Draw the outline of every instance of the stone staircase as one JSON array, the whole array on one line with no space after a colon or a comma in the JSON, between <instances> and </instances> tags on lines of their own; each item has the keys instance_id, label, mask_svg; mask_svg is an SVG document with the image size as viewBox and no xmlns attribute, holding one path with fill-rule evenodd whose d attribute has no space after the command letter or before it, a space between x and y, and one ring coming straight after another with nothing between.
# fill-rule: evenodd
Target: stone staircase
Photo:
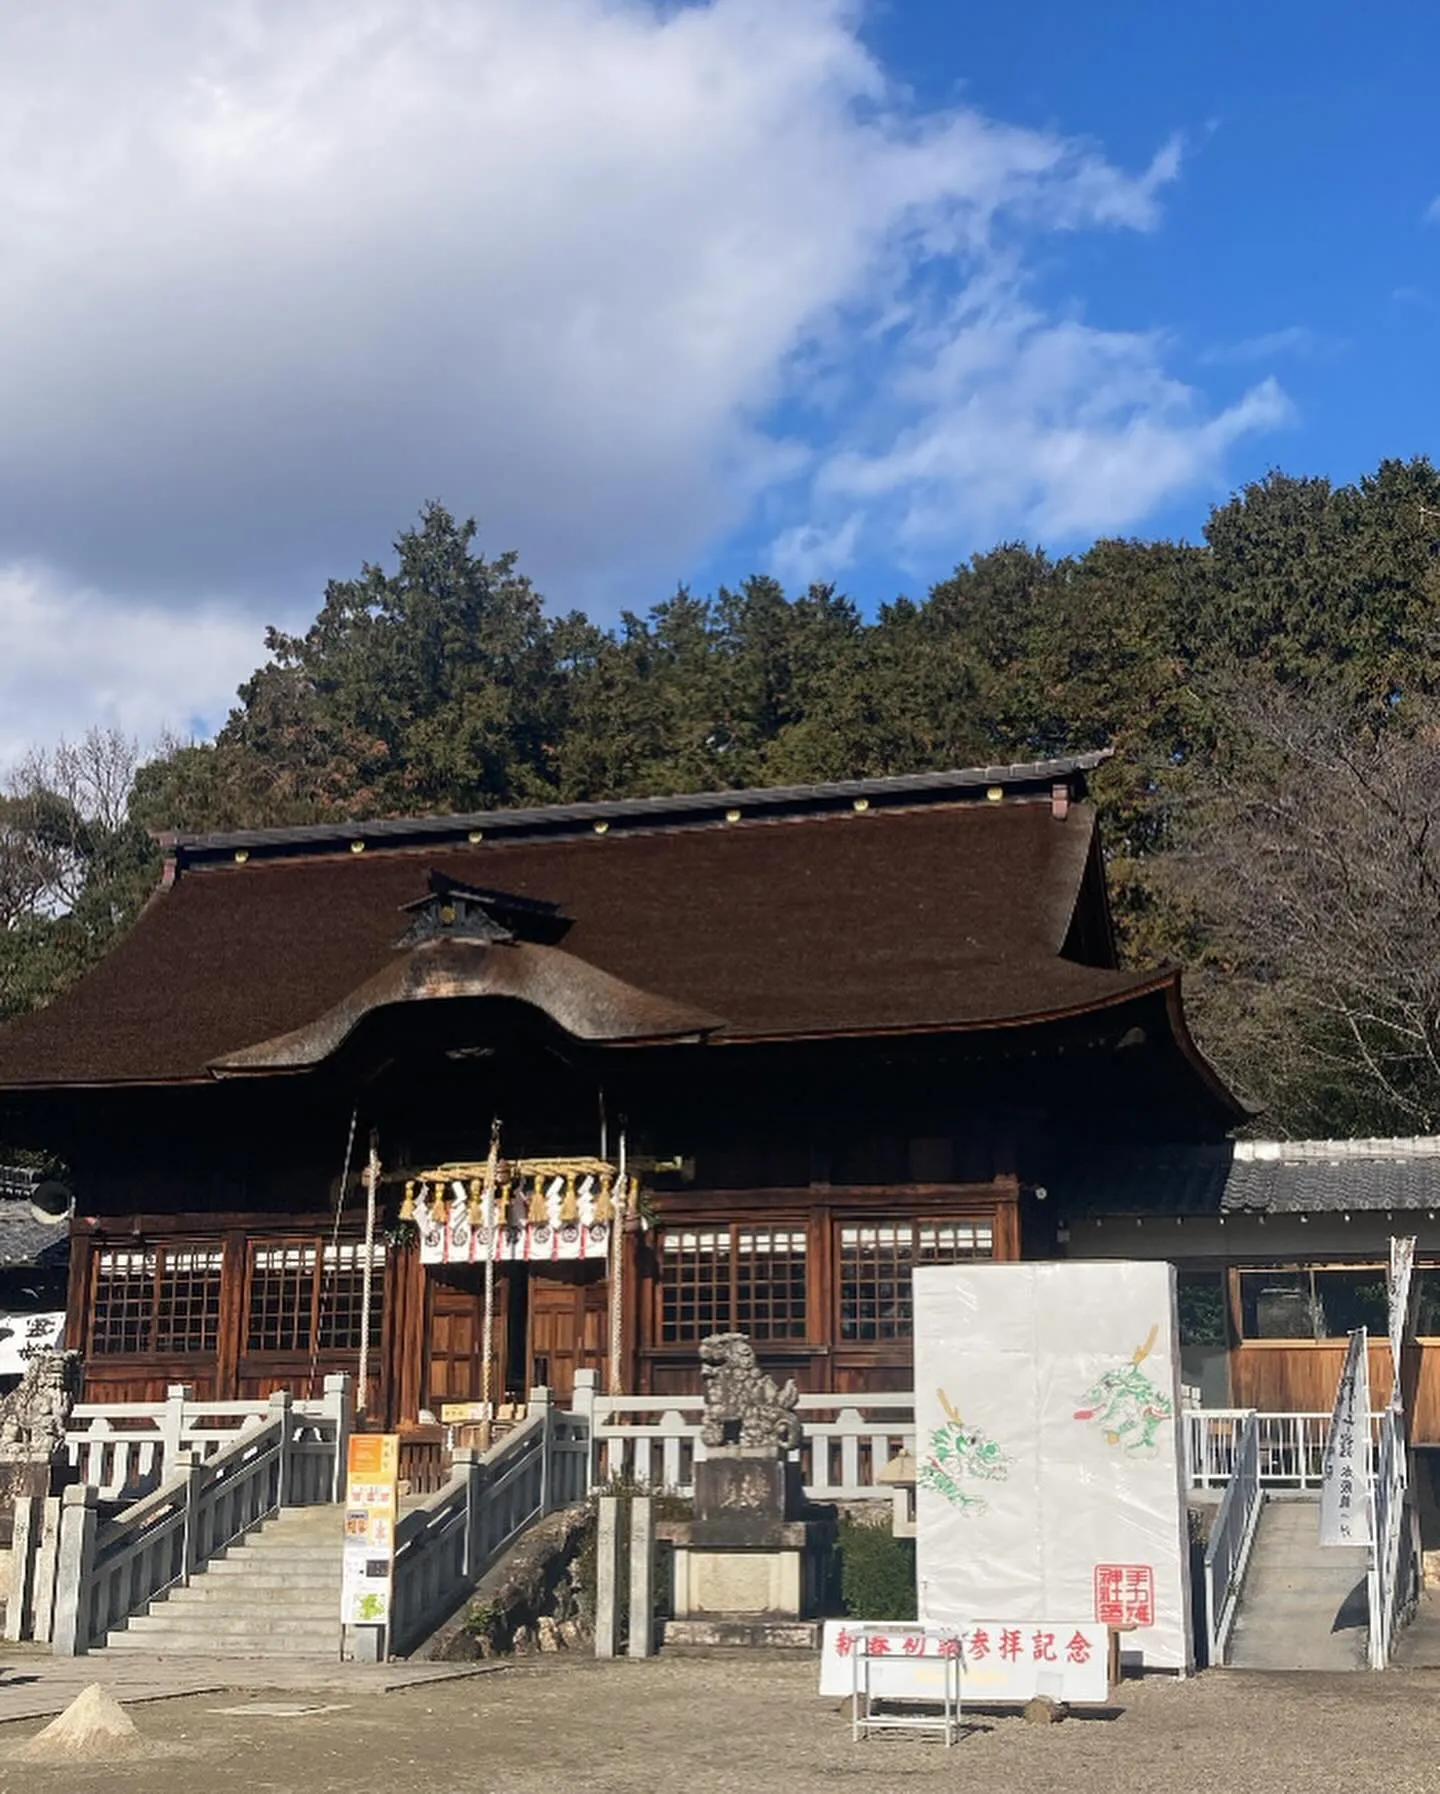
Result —
<instances>
[{"instance_id":1,"label":"stone staircase","mask_svg":"<svg viewBox=\"0 0 1440 1794\"><path fill-rule=\"evenodd\" d=\"M106 1649L168 1655L339 1659L341 1630L340 1613L343 1509L337 1505L284 1509L216 1557L187 1586L174 1588L106 1637Z\"/></svg>"},{"instance_id":2,"label":"stone staircase","mask_svg":"<svg viewBox=\"0 0 1440 1794\"><path fill-rule=\"evenodd\" d=\"M1368 1639L1366 1549L1323 1547L1318 1544L1318 1496L1279 1496L1270 1494L1262 1507L1226 1657L1227 1667L1266 1670L1356 1670L1365 1668Z\"/></svg>"}]
</instances>

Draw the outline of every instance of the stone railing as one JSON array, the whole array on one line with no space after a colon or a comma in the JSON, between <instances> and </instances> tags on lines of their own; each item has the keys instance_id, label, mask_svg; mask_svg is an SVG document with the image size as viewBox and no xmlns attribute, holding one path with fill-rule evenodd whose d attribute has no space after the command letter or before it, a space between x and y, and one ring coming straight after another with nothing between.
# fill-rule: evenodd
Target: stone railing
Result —
<instances>
[{"instance_id":1,"label":"stone railing","mask_svg":"<svg viewBox=\"0 0 1440 1794\"><path fill-rule=\"evenodd\" d=\"M417 1647L454 1609L495 1560L527 1526L552 1511L585 1500L589 1485L590 1445L588 1421L552 1407L547 1390L532 1390L526 1419L486 1453L457 1451L449 1484L423 1504L404 1513L397 1528L390 1652L403 1655Z\"/></svg>"},{"instance_id":2,"label":"stone railing","mask_svg":"<svg viewBox=\"0 0 1440 1794\"><path fill-rule=\"evenodd\" d=\"M198 1428L210 1452L187 1446L169 1448L162 1482L109 1519L102 1512L105 1491L85 1482L68 1487L63 1498L25 1504L22 1550L13 1550L13 1624L7 1620L7 1634L47 1640L57 1656L78 1656L169 1589L185 1583L221 1550L282 1507L303 1507L340 1500L351 1417L349 1376L327 1376L324 1401L300 1404L282 1391L241 1417L239 1427L220 1432ZM199 1404L199 1418L214 1410Z\"/></svg>"},{"instance_id":3,"label":"stone railing","mask_svg":"<svg viewBox=\"0 0 1440 1794\"><path fill-rule=\"evenodd\" d=\"M102 1500L134 1499L161 1486L181 1451L193 1452L204 1462L224 1450L249 1424L270 1414L270 1401L196 1401L188 1385L171 1385L162 1403L79 1403L71 1410L65 1432L65 1452L81 1483L97 1489ZM342 1388L348 1390L348 1378L327 1375L322 1400L291 1400L290 1408L298 1429L332 1456ZM343 1481L343 1448L340 1454Z\"/></svg>"},{"instance_id":4,"label":"stone railing","mask_svg":"<svg viewBox=\"0 0 1440 1794\"><path fill-rule=\"evenodd\" d=\"M53 1595L32 1598L38 1611L50 1610L52 1651L58 1655L78 1655L104 1642L107 1634L167 1590L186 1583L220 1551L282 1507L332 1503L337 1497L349 1424L349 1378L327 1378L327 1414L302 1412L286 1391L271 1395L262 1414L252 1414L208 1459L192 1448L174 1453L162 1484L108 1521L101 1518L99 1490L88 1484L71 1485L60 1504Z\"/></svg>"},{"instance_id":5,"label":"stone railing","mask_svg":"<svg viewBox=\"0 0 1440 1794\"><path fill-rule=\"evenodd\" d=\"M914 1451L914 1396L910 1391L867 1395L801 1395L797 1407L805 1436L792 1458L799 1461L807 1494L816 1501L894 1499L894 1483L881 1480L881 1472L903 1453ZM693 1490L693 1465L707 1455L698 1433L705 1404L703 1396L602 1396L596 1392L594 1371L577 1372L574 1411L591 1422L597 1484L619 1481L688 1495Z\"/></svg>"}]
</instances>

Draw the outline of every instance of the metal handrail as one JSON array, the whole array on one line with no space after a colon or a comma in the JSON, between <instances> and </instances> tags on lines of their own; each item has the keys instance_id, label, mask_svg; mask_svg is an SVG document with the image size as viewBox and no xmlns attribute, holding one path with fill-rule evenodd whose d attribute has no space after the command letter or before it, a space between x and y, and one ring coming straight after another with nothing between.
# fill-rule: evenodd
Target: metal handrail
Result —
<instances>
[{"instance_id":1,"label":"metal handrail","mask_svg":"<svg viewBox=\"0 0 1440 1794\"><path fill-rule=\"evenodd\" d=\"M1367 1592L1370 1618L1368 1658L1371 1669L1383 1669L1389 1666L1396 1636L1418 1596L1415 1560L1404 1560L1404 1536L1410 1513L1405 1444L1399 1416L1392 1408L1381 1422L1376 1466L1372 1478L1372 1535L1367 1568Z\"/></svg>"},{"instance_id":2,"label":"metal handrail","mask_svg":"<svg viewBox=\"0 0 1440 1794\"><path fill-rule=\"evenodd\" d=\"M1239 1417L1230 1475L1204 1555L1208 1657L1211 1667L1222 1665L1238 1606L1240 1593L1264 1498L1260 1475L1260 1418L1252 1412Z\"/></svg>"}]
</instances>

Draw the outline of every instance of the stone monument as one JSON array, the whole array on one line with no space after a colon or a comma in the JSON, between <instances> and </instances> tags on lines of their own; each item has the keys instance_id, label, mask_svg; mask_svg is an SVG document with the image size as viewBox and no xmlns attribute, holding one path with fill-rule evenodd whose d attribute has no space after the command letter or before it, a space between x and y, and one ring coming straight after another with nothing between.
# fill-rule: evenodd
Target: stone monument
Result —
<instances>
[{"instance_id":1,"label":"stone monument","mask_svg":"<svg viewBox=\"0 0 1440 1794\"><path fill-rule=\"evenodd\" d=\"M51 1494L53 1480L62 1465L66 1424L79 1387L80 1353L55 1351L37 1356L27 1367L18 1386L0 1401L0 1509L7 1509L19 1498Z\"/></svg>"},{"instance_id":2,"label":"stone monument","mask_svg":"<svg viewBox=\"0 0 1440 1794\"><path fill-rule=\"evenodd\" d=\"M718 1643L813 1643L819 1602L826 1526L803 1516L805 1502L799 1467L787 1457L802 1442L795 1384L780 1386L760 1368L748 1338L731 1332L708 1337L699 1346L706 1407L700 1436L708 1455L694 1467L695 1518L663 1529L674 1553L674 1616L665 1636L673 1642Z\"/></svg>"}]
</instances>

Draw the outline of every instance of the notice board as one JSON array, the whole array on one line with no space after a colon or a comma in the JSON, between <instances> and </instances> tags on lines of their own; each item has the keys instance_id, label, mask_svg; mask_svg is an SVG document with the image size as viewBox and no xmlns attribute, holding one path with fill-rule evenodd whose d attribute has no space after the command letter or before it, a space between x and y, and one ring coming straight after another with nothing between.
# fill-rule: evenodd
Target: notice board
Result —
<instances>
[{"instance_id":1,"label":"notice board","mask_svg":"<svg viewBox=\"0 0 1440 1794\"><path fill-rule=\"evenodd\" d=\"M962 1623L997 1613L1016 1623L1091 1623L1123 1628L1122 1650L1140 1655L1147 1667L1187 1670L1192 1666L1188 1555L1173 1266L1161 1262L931 1265L914 1270L918 1610L921 1621Z\"/></svg>"}]
</instances>

